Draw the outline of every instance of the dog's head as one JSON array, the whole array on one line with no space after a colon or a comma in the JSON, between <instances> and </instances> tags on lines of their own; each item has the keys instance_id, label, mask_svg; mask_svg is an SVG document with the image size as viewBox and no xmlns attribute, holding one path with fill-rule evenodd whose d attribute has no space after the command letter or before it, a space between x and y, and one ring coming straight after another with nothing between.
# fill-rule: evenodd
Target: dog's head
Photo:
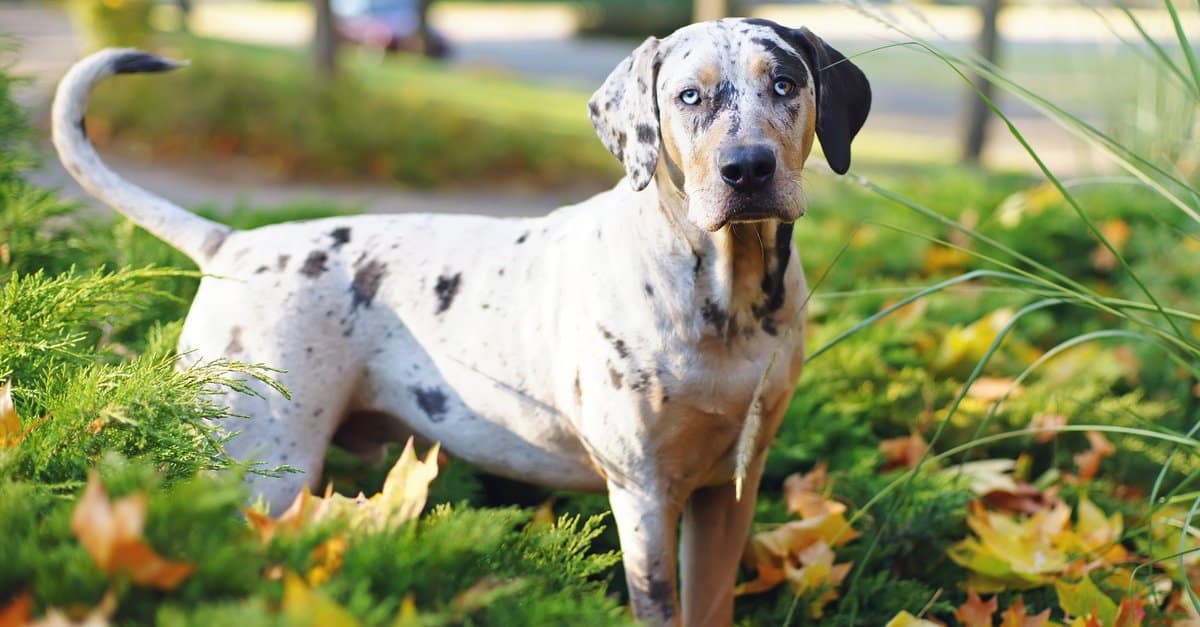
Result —
<instances>
[{"instance_id":1,"label":"dog's head","mask_svg":"<svg viewBox=\"0 0 1200 627\"><path fill-rule=\"evenodd\" d=\"M658 172L688 199L687 219L704 230L715 231L730 223L774 219L791 222L805 213L805 199L799 176L816 135L831 168L840 175L850 168L850 143L864 123L870 109L871 87L861 71L808 29L791 29L761 19L728 19L690 25L663 39L649 38L612 72L588 103L592 121L606 147L623 163L634 190L644 189Z\"/></svg>"}]
</instances>

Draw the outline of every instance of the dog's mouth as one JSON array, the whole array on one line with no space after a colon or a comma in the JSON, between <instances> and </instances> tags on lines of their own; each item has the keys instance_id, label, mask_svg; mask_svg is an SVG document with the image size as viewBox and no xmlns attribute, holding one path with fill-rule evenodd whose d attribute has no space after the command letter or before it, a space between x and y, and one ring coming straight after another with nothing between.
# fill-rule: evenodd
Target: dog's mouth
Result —
<instances>
[{"instance_id":1,"label":"dog's mouth","mask_svg":"<svg viewBox=\"0 0 1200 627\"><path fill-rule=\"evenodd\" d=\"M753 223L775 220L789 223L794 221L798 216L792 207L781 201L777 194L769 192L752 194L739 194L731 195L726 203L720 219L718 229L728 224Z\"/></svg>"}]
</instances>

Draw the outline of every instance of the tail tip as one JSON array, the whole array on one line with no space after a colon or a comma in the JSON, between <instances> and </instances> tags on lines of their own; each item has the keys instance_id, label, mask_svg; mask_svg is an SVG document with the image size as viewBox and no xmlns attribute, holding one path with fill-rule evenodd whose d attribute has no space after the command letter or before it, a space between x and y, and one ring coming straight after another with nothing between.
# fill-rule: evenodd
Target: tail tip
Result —
<instances>
[{"instance_id":1,"label":"tail tip","mask_svg":"<svg viewBox=\"0 0 1200 627\"><path fill-rule=\"evenodd\" d=\"M112 62L112 71L116 74L139 73L153 73L169 71L185 66L188 62L180 62L158 56L138 50L129 50L116 57Z\"/></svg>"}]
</instances>

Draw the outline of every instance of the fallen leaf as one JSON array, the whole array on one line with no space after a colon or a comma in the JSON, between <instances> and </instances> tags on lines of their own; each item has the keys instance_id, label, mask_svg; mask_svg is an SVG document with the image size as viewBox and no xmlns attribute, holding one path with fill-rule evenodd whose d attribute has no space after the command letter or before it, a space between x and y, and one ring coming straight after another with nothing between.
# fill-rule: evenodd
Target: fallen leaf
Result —
<instances>
[{"instance_id":1,"label":"fallen leaf","mask_svg":"<svg viewBox=\"0 0 1200 627\"><path fill-rule=\"evenodd\" d=\"M805 489L823 484L824 467L819 467L807 476L793 479L788 494L789 508L801 515L801 520L788 522L771 530L756 534L751 538L744 559L748 569L756 570L756 579L738 584L734 595L754 594L771 589L787 580L796 594L802 594L829 586L828 590L812 602L810 612L819 617L823 605L836 597L836 589L850 568L850 564L834 564L831 547L841 546L857 537L857 533L845 522L845 504L820 497L816 492Z\"/></svg>"},{"instance_id":2,"label":"fallen leaf","mask_svg":"<svg viewBox=\"0 0 1200 627\"><path fill-rule=\"evenodd\" d=\"M1013 310L1003 307L965 326L956 325L946 332L935 356L931 363L931 368L940 373L966 370L981 360L1001 330L1012 318L1015 314Z\"/></svg>"},{"instance_id":3,"label":"fallen leaf","mask_svg":"<svg viewBox=\"0 0 1200 627\"><path fill-rule=\"evenodd\" d=\"M1089 579L1085 577L1076 583L1069 583L1061 580L1054 583L1060 608L1069 616L1087 618L1093 617L1098 620L1100 625L1114 625L1118 609L1116 604L1106 595Z\"/></svg>"},{"instance_id":4,"label":"fallen leaf","mask_svg":"<svg viewBox=\"0 0 1200 627\"><path fill-rule=\"evenodd\" d=\"M72 516L71 528L98 567L109 575L124 573L135 583L164 590L174 590L195 570L190 564L166 560L156 553L142 538L146 512L146 500L143 494L138 493L111 502L97 474L93 471Z\"/></svg>"},{"instance_id":5,"label":"fallen leaf","mask_svg":"<svg viewBox=\"0 0 1200 627\"><path fill-rule=\"evenodd\" d=\"M981 598L973 588L968 588L968 600L954 612L954 617L962 623L964 627L993 627L992 616L997 611L998 605L997 597L993 596L989 601L983 602Z\"/></svg>"},{"instance_id":6,"label":"fallen leaf","mask_svg":"<svg viewBox=\"0 0 1200 627\"><path fill-rule=\"evenodd\" d=\"M1042 490L1030 484L1023 483L1017 484L1013 490L994 490L982 496L983 503L993 509L1025 514L1032 514L1056 506L1060 501L1057 495L1057 486Z\"/></svg>"},{"instance_id":7,"label":"fallen leaf","mask_svg":"<svg viewBox=\"0 0 1200 627\"><path fill-rule=\"evenodd\" d=\"M1045 431L1040 431L1034 435L1034 440L1039 443L1047 443L1053 440L1058 434L1058 429L1066 425L1068 421L1068 417L1062 414L1042 413L1036 413L1030 421L1029 428L1032 429Z\"/></svg>"},{"instance_id":8,"label":"fallen leaf","mask_svg":"<svg viewBox=\"0 0 1200 627\"><path fill-rule=\"evenodd\" d=\"M1140 597L1125 597L1120 603L1114 625L1114 627L1141 627L1145 616L1145 600Z\"/></svg>"},{"instance_id":9,"label":"fallen leaf","mask_svg":"<svg viewBox=\"0 0 1200 627\"><path fill-rule=\"evenodd\" d=\"M320 626L321 627L358 627L361 623L346 609L320 592L310 589L298 575L288 572L284 578L284 592L281 607L283 614L291 624Z\"/></svg>"},{"instance_id":10,"label":"fallen leaf","mask_svg":"<svg viewBox=\"0 0 1200 627\"><path fill-rule=\"evenodd\" d=\"M935 622L914 616L906 611L902 611L886 624L886 627L944 627L941 623ZM991 627L989 622L988 627Z\"/></svg>"},{"instance_id":11,"label":"fallen leaf","mask_svg":"<svg viewBox=\"0 0 1200 627\"><path fill-rule=\"evenodd\" d=\"M1016 602L1012 604L1002 613L1000 627L1041 627L1046 624L1049 618L1050 612L1049 608L1034 616L1029 616L1023 602L1023 598L1018 598Z\"/></svg>"},{"instance_id":12,"label":"fallen leaf","mask_svg":"<svg viewBox=\"0 0 1200 627\"><path fill-rule=\"evenodd\" d=\"M248 524L257 531L264 542L268 542L278 533L293 534L307 526L335 520L345 521L352 530L377 531L390 528L416 518L424 507L428 496L428 486L437 475L439 446L435 444L427 453L423 461L417 458L412 437L386 478L381 492L368 498L362 492L352 499L334 492L329 485L322 497L313 496L307 489L301 491L288 509L275 520L253 510L245 510Z\"/></svg>"},{"instance_id":13,"label":"fallen leaf","mask_svg":"<svg viewBox=\"0 0 1200 627\"><path fill-rule=\"evenodd\" d=\"M306 574L305 579L310 586L318 586L328 581L331 576L339 570L342 564L342 557L347 547L347 541L338 535L323 542L313 549L312 556L315 564Z\"/></svg>"},{"instance_id":14,"label":"fallen leaf","mask_svg":"<svg viewBox=\"0 0 1200 627\"><path fill-rule=\"evenodd\" d=\"M1021 394L1023 388L1015 385L1015 379L1011 378L991 377L983 376L977 378L966 391L968 397L987 402L994 402L1006 397L1015 398Z\"/></svg>"},{"instance_id":15,"label":"fallen leaf","mask_svg":"<svg viewBox=\"0 0 1200 627\"><path fill-rule=\"evenodd\" d=\"M1089 443L1089 449L1074 456L1074 460L1079 468L1079 478L1081 482L1089 482L1097 475L1101 461L1105 458L1112 455L1116 449L1101 432L1094 431L1087 431L1085 434Z\"/></svg>"},{"instance_id":16,"label":"fallen leaf","mask_svg":"<svg viewBox=\"0 0 1200 627\"><path fill-rule=\"evenodd\" d=\"M884 472L899 468L913 468L923 456L928 448L928 445L920 433L915 432L910 435L884 440L880 443L879 448L884 457L884 464L882 468Z\"/></svg>"},{"instance_id":17,"label":"fallen leaf","mask_svg":"<svg viewBox=\"0 0 1200 627\"><path fill-rule=\"evenodd\" d=\"M33 605L33 597L27 590L20 593L15 597L6 605L0 609L0 627L22 627L29 622L29 618Z\"/></svg>"},{"instance_id":18,"label":"fallen leaf","mask_svg":"<svg viewBox=\"0 0 1200 627\"><path fill-rule=\"evenodd\" d=\"M530 524L531 528L545 528L552 527L555 523L555 517L553 509L554 498L549 498L544 502L535 510Z\"/></svg>"},{"instance_id":19,"label":"fallen leaf","mask_svg":"<svg viewBox=\"0 0 1200 627\"><path fill-rule=\"evenodd\" d=\"M15 408L11 394L11 381L6 381L0 391L0 449L18 444L23 437L21 422Z\"/></svg>"}]
</instances>

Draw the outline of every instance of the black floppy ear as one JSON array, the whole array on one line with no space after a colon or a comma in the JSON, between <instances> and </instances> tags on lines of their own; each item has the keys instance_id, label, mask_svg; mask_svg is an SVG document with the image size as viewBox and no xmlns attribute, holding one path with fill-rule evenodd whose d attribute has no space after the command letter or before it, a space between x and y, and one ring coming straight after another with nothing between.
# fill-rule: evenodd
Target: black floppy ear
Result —
<instances>
[{"instance_id":1,"label":"black floppy ear","mask_svg":"<svg viewBox=\"0 0 1200 627\"><path fill-rule=\"evenodd\" d=\"M602 142L623 163L633 189L642 190L648 185L655 171L659 156L659 123L655 92L655 83L659 65L658 58L659 40L651 36L617 66L591 98L588 105L592 122Z\"/></svg>"},{"instance_id":2,"label":"black floppy ear","mask_svg":"<svg viewBox=\"0 0 1200 627\"><path fill-rule=\"evenodd\" d=\"M861 70L845 58L842 54L806 28L794 30L794 39L807 56L813 76L817 102L816 132L828 164L838 175L848 172L851 160L851 142L865 122L871 106L871 92L869 82Z\"/></svg>"}]
</instances>

